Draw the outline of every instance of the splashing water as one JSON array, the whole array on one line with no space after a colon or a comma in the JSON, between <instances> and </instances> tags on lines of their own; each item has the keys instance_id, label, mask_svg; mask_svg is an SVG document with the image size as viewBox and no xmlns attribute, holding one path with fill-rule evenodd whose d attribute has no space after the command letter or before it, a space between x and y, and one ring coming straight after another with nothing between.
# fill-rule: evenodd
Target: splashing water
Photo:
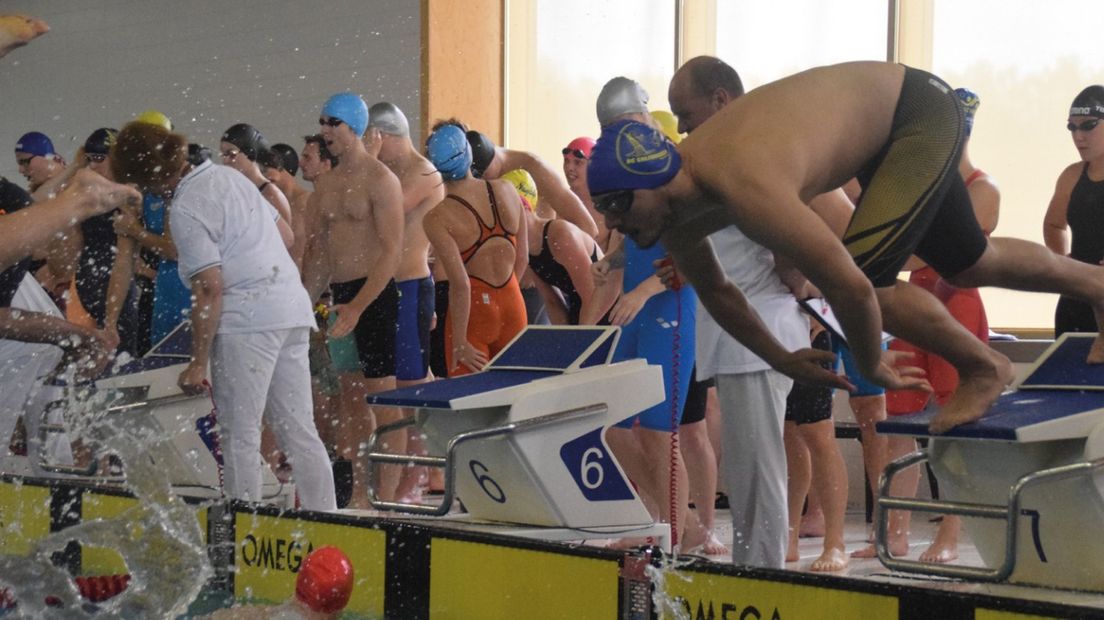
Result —
<instances>
[{"instance_id":1,"label":"splashing water","mask_svg":"<svg viewBox=\"0 0 1104 620\"><path fill-rule=\"evenodd\" d=\"M688 557L681 558L677 555L661 556L659 564L649 563L645 568L645 573L652 583L652 600L655 617L662 619L671 618L675 620L693 620L692 612L686 607L680 603L680 599L668 593L667 580L670 577L689 583L693 581L693 573L679 570L697 562L698 558Z\"/></svg>"},{"instance_id":2,"label":"splashing water","mask_svg":"<svg viewBox=\"0 0 1104 620\"><path fill-rule=\"evenodd\" d=\"M144 410L109 414L109 407L116 398L110 393L76 388L67 390L66 416L71 434L94 448L97 457L115 453L126 466L126 485L138 503L114 517L84 521L35 542L29 556L0 555L0 588L7 587L18 604L13 617L40 618L172 617L184 613L214 572L208 559L205 543L196 515L200 507L187 504L172 492L167 472L160 470L148 455L169 449L170 438L139 422ZM73 540L85 546L113 549L122 557L132 581L121 595L95 605L84 602L67 570L54 566L50 556L64 549ZM53 598L53 604L47 607L46 598Z\"/></svg>"}]
</instances>

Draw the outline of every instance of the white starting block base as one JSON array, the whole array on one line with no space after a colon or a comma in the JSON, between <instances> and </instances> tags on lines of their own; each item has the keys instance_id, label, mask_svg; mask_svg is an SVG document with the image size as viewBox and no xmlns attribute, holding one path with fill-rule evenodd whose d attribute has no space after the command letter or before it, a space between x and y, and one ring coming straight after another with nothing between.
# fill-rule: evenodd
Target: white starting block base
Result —
<instances>
[{"instance_id":1,"label":"white starting block base","mask_svg":"<svg viewBox=\"0 0 1104 620\"><path fill-rule=\"evenodd\" d=\"M928 450L888 465L878 501L882 509L876 536L880 559L891 569L949 576L1097 591L1104 591L1104 504L1104 393L1104 367L1084 365L1085 354L1095 334L1066 334L1042 355L1017 390L1004 394L983 418L939 436L930 436ZM963 516L964 526L987 568L927 564L890 557L886 551L886 508L908 509ZM898 470L929 460L938 480L942 500L925 501L890 497L889 483ZM878 432L926 437L933 411L879 422Z\"/></svg>"},{"instance_id":2,"label":"white starting block base","mask_svg":"<svg viewBox=\"0 0 1104 620\"><path fill-rule=\"evenodd\" d=\"M375 406L398 406L416 409L413 422L428 436L428 449L440 456L420 458L390 455L377 451L380 435L403 424L377 430L370 442L368 459L375 463L414 463L444 467L446 474L445 498L438 510L421 505L379 501L372 484L369 498L377 508L444 516L456 493L473 519L514 524L509 533L521 532L552 540L571 540L607 536L623 532L669 540L669 530L655 524L605 442L604 429L664 400L663 379L660 368L639 359L609 364L620 331L615 327L541 327L524 330L482 372L370 396L369 403Z\"/></svg>"},{"instance_id":3,"label":"white starting block base","mask_svg":"<svg viewBox=\"0 0 1104 620\"><path fill-rule=\"evenodd\" d=\"M210 448L205 444L200 424L212 411L212 401L208 395L184 395L177 385L177 379L190 359L190 323L185 322L152 349L146 356L123 366L118 372L95 382L96 391L105 393L112 432L138 441L159 442L159 446L147 453L157 469L167 474L174 490L192 497L217 499L222 496L218 465ZM280 482L268 467L264 465L262 476L262 495L266 501L282 507L294 507L294 485ZM124 478L84 475L69 468L52 468L61 477L90 480L99 483L122 483Z\"/></svg>"}]
</instances>

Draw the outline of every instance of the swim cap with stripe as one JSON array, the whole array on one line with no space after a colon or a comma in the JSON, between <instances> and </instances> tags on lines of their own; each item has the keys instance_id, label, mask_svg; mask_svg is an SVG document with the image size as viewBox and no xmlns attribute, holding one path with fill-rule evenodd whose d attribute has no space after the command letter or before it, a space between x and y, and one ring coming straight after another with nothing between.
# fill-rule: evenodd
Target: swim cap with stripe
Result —
<instances>
[{"instance_id":1,"label":"swim cap with stripe","mask_svg":"<svg viewBox=\"0 0 1104 620\"><path fill-rule=\"evenodd\" d=\"M388 102L380 102L373 105L369 110L369 118L368 127L378 129L382 134L402 136L406 137L410 135L408 120L403 112L396 106Z\"/></svg>"},{"instance_id":2,"label":"swim cap with stripe","mask_svg":"<svg viewBox=\"0 0 1104 620\"><path fill-rule=\"evenodd\" d=\"M1071 105L1069 116L1089 116L1097 118L1104 118L1104 86L1098 85L1093 85L1086 88L1078 94Z\"/></svg>"},{"instance_id":3,"label":"swim cap with stripe","mask_svg":"<svg viewBox=\"0 0 1104 620\"><path fill-rule=\"evenodd\" d=\"M472 149L462 128L453 125L444 125L432 134L426 142L426 156L445 180L457 180L465 178L471 168L472 160Z\"/></svg>"}]
</instances>

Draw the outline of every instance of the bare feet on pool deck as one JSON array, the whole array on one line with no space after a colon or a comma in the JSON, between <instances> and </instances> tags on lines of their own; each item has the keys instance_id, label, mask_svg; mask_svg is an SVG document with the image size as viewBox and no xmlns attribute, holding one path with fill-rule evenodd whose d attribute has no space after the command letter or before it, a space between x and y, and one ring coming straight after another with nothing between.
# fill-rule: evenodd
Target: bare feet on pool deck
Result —
<instances>
[{"instance_id":1,"label":"bare feet on pool deck","mask_svg":"<svg viewBox=\"0 0 1104 620\"><path fill-rule=\"evenodd\" d=\"M892 557L899 557L906 556L909 551L909 545L907 536L892 536L889 541L888 548L889 552ZM851 558L862 559L870 559L877 558L876 546L872 544L851 553Z\"/></svg>"},{"instance_id":2,"label":"bare feet on pool deck","mask_svg":"<svg viewBox=\"0 0 1104 620\"><path fill-rule=\"evenodd\" d=\"M949 543L936 539L919 557L920 562L933 563L947 563L958 559L959 555L957 542Z\"/></svg>"},{"instance_id":3,"label":"bare feet on pool deck","mask_svg":"<svg viewBox=\"0 0 1104 620\"><path fill-rule=\"evenodd\" d=\"M832 547L833 548L825 548L820 557L813 561L808 570L816 572L833 572L845 569L848 565L848 557L844 549Z\"/></svg>"},{"instance_id":4,"label":"bare feet on pool deck","mask_svg":"<svg viewBox=\"0 0 1104 620\"><path fill-rule=\"evenodd\" d=\"M1100 364L1104 363L1104 332L1100 332L1094 340L1087 357L1085 361L1089 364Z\"/></svg>"},{"instance_id":5,"label":"bare feet on pool deck","mask_svg":"<svg viewBox=\"0 0 1104 620\"><path fill-rule=\"evenodd\" d=\"M687 547L686 553L691 554L710 556L719 556L729 554L730 550L717 537L711 530L702 543Z\"/></svg>"},{"instance_id":6,"label":"bare feet on pool deck","mask_svg":"<svg viewBox=\"0 0 1104 620\"><path fill-rule=\"evenodd\" d=\"M942 434L960 425L974 421L982 417L1014 378L1014 370L1009 359L1002 354L990 350L993 365L975 372L966 373L960 371L960 382L954 395L936 414L929 425L929 431L933 434Z\"/></svg>"}]
</instances>

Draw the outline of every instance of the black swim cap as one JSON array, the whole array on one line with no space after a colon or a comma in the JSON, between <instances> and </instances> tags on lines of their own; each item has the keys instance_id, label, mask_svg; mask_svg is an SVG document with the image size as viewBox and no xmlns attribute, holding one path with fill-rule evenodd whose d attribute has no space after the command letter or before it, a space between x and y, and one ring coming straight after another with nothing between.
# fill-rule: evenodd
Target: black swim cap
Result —
<instances>
[{"instance_id":1,"label":"black swim cap","mask_svg":"<svg viewBox=\"0 0 1104 620\"><path fill-rule=\"evenodd\" d=\"M261 155L259 162L262 166L284 170L293 177L297 174L299 167L299 160L298 155L294 148L289 145L282 143L278 143L271 146L269 150Z\"/></svg>"},{"instance_id":2,"label":"black swim cap","mask_svg":"<svg viewBox=\"0 0 1104 620\"><path fill-rule=\"evenodd\" d=\"M194 166L199 166L204 162L210 160L212 153L210 149L197 143L188 143L187 161Z\"/></svg>"},{"instance_id":3,"label":"black swim cap","mask_svg":"<svg viewBox=\"0 0 1104 620\"><path fill-rule=\"evenodd\" d=\"M241 123L232 126L223 133L221 141L232 144L240 150L251 161L256 161L259 154L263 151L268 150L269 146L267 142L258 130L249 124Z\"/></svg>"},{"instance_id":4,"label":"black swim cap","mask_svg":"<svg viewBox=\"0 0 1104 620\"><path fill-rule=\"evenodd\" d=\"M471 146L472 154L472 161L471 168L473 175L477 178L481 178L493 159L495 152L495 145L493 141L483 133L473 130L466 131L467 140Z\"/></svg>"},{"instance_id":5,"label":"black swim cap","mask_svg":"<svg viewBox=\"0 0 1104 620\"><path fill-rule=\"evenodd\" d=\"M1104 86L1097 85L1088 86L1078 94L1071 105L1069 116L1091 116L1097 118L1104 118Z\"/></svg>"}]
</instances>

